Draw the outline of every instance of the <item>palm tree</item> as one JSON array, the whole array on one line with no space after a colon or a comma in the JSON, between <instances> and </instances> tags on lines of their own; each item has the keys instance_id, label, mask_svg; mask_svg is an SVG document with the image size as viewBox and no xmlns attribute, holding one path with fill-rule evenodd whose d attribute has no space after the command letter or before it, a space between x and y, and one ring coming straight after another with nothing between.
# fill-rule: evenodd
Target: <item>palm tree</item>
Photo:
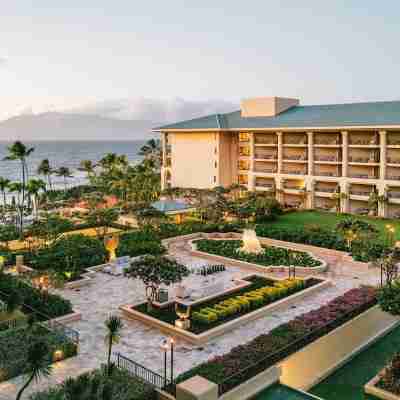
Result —
<instances>
[{"instance_id":1,"label":"palm tree","mask_svg":"<svg viewBox=\"0 0 400 400\"><path fill-rule=\"evenodd\" d=\"M16 193L17 195L17 200L13 195L11 204L12 210L16 212L16 219L15 217L16 228L19 229L21 236L22 236L21 224L20 220L23 219L23 206L21 203L21 196L23 185L19 182L12 182L8 184L8 189L10 193Z\"/></svg>"},{"instance_id":2,"label":"palm tree","mask_svg":"<svg viewBox=\"0 0 400 400\"><path fill-rule=\"evenodd\" d=\"M6 207L6 191L8 187L9 183L10 185L10 180L0 176L0 192L2 193L3 199L3 205L5 209Z\"/></svg>"},{"instance_id":3,"label":"palm tree","mask_svg":"<svg viewBox=\"0 0 400 400\"><path fill-rule=\"evenodd\" d=\"M146 144L141 147L138 153L138 155L142 156L146 159L153 160L156 164L157 168L159 168L161 164L162 158L162 154L161 141L158 139L151 139L146 142Z\"/></svg>"},{"instance_id":4,"label":"palm tree","mask_svg":"<svg viewBox=\"0 0 400 400\"><path fill-rule=\"evenodd\" d=\"M38 215L38 210L39 206L38 201L38 195L41 190L45 191L46 189L46 185L44 181L40 179L30 179L27 184L27 192L33 199L33 213L36 219Z\"/></svg>"},{"instance_id":5,"label":"palm tree","mask_svg":"<svg viewBox=\"0 0 400 400\"><path fill-rule=\"evenodd\" d=\"M22 192L21 190L22 196L22 200L20 210L20 230L22 235L23 225L23 215L25 200L25 191L26 181L28 177L28 171L26 159L34 150L33 146L29 148L19 141L15 141L12 145L8 147L8 156L5 157L4 160L10 160L12 161L19 160L21 164L21 172L22 172L21 176Z\"/></svg>"},{"instance_id":6,"label":"palm tree","mask_svg":"<svg viewBox=\"0 0 400 400\"><path fill-rule=\"evenodd\" d=\"M64 185L64 191L68 190L67 189L67 178L72 178L73 176L69 168L67 167L60 167L56 172L57 176L62 177L63 177Z\"/></svg>"},{"instance_id":7,"label":"palm tree","mask_svg":"<svg viewBox=\"0 0 400 400\"><path fill-rule=\"evenodd\" d=\"M113 344L118 343L121 337L121 332L123 328L123 323L121 319L117 316L111 316L105 321L105 325L107 329L107 333L105 338L105 342L108 346L107 363L107 371L110 376L111 370L111 360L112 348Z\"/></svg>"},{"instance_id":8,"label":"palm tree","mask_svg":"<svg viewBox=\"0 0 400 400\"><path fill-rule=\"evenodd\" d=\"M89 160L82 160L78 169L80 171L86 172L88 181L91 182L92 179L95 171L96 165L93 161Z\"/></svg>"},{"instance_id":9,"label":"palm tree","mask_svg":"<svg viewBox=\"0 0 400 400\"><path fill-rule=\"evenodd\" d=\"M32 381L39 381L43 377L50 377L52 370L52 366L49 362L49 358L50 350L48 344L42 340L32 343L28 349L26 364L27 368L28 379L19 391L17 395L16 400L20 400L24 391L30 385Z\"/></svg>"},{"instance_id":10,"label":"palm tree","mask_svg":"<svg viewBox=\"0 0 400 400\"><path fill-rule=\"evenodd\" d=\"M48 179L47 180L49 187L49 189L52 190L52 185L51 176L54 172L54 171L51 167L50 163L48 159L43 159L39 165L37 169L37 174L40 175L44 176Z\"/></svg>"}]
</instances>

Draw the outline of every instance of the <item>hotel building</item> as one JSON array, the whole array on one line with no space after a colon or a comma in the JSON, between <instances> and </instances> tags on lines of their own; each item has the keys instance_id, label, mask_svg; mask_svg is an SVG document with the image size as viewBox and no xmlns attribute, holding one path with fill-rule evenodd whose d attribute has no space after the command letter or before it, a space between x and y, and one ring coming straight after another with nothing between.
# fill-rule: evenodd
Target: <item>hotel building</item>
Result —
<instances>
[{"instance_id":1,"label":"hotel building","mask_svg":"<svg viewBox=\"0 0 400 400\"><path fill-rule=\"evenodd\" d=\"M240 111L223 114L216 114L164 126L153 130L161 133L163 148L162 187L184 187L209 188L237 183L247 186L248 190L266 191L273 190L279 201L290 206L331 210L340 204L342 212L361 213L366 211L371 191L389 199L378 204L378 215L384 217L400 217L400 101L325 105L300 106L298 99L267 97L242 100Z\"/></svg>"}]
</instances>

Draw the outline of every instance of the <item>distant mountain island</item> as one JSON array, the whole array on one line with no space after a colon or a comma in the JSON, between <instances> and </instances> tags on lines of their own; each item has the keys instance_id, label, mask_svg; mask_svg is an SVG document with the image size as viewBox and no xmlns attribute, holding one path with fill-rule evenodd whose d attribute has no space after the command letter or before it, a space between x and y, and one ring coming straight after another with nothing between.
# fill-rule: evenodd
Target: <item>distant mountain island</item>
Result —
<instances>
[{"instance_id":1,"label":"distant mountain island","mask_svg":"<svg viewBox=\"0 0 400 400\"><path fill-rule=\"evenodd\" d=\"M82 140L142 140L157 136L151 133L151 129L157 126L182 120L194 118L212 113L231 111L235 109L235 104L222 100L190 101L178 98L167 101L156 99L136 99L114 100L99 102L67 110L46 112L37 114L29 113L24 113L5 120L0 121L0 141L11 141L16 140L29 141L69 140L73 141Z\"/></svg>"},{"instance_id":2,"label":"distant mountain island","mask_svg":"<svg viewBox=\"0 0 400 400\"><path fill-rule=\"evenodd\" d=\"M152 121L138 120L123 120L110 118L97 115L71 114L56 112L48 112L42 114L17 116L0 122L0 140L20 140L24 141L41 140L69 140L73 141L80 140L141 140L152 136L151 129L156 123Z\"/></svg>"}]
</instances>

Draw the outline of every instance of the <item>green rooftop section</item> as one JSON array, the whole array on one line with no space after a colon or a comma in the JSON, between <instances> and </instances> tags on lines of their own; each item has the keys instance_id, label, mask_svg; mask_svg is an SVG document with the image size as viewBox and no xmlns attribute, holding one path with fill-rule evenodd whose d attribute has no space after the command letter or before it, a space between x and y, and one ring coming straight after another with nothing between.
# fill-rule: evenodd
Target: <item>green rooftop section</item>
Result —
<instances>
[{"instance_id":1,"label":"green rooftop section","mask_svg":"<svg viewBox=\"0 0 400 400\"><path fill-rule=\"evenodd\" d=\"M315 398L314 396L306 394L296 390L294 390L284 385L276 384L261 392L258 396L253 399L256 400L314 400Z\"/></svg>"},{"instance_id":2,"label":"green rooftop section","mask_svg":"<svg viewBox=\"0 0 400 400\"><path fill-rule=\"evenodd\" d=\"M171 200L161 200L151 203L151 206L159 211L164 213L180 211L187 210L193 207L185 203Z\"/></svg>"},{"instance_id":3,"label":"green rooftop section","mask_svg":"<svg viewBox=\"0 0 400 400\"><path fill-rule=\"evenodd\" d=\"M170 130L213 129L243 129L266 128L301 128L347 126L381 126L400 125L400 101L388 101L384 102L374 102L342 104L320 105L295 106L275 116L269 117L241 117L241 111L223 114L214 114L203 117L167 125L161 127L155 128L156 131L170 129Z\"/></svg>"},{"instance_id":4,"label":"green rooftop section","mask_svg":"<svg viewBox=\"0 0 400 400\"><path fill-rule=\"evenodd\" d=\"M363 388L366 383L381 371L394 355L400 348L400 327L397 328L363 351L341 368L310 390L311 393L326 400L377 400L374 396L365 395Z\"/></svg>"}]
</instances>

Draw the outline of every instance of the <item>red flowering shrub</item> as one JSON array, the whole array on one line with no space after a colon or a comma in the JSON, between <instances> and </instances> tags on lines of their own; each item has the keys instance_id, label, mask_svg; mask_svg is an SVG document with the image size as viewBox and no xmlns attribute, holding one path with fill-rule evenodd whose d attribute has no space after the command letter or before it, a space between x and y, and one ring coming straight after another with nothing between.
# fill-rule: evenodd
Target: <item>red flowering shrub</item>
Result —
<instances>
[{"instance_id":1,"label":"red flowering shrub","mask_svg":"<svg viewBox=\"0 0 400 400\"><path fill-rule=\"evenodd\" d=\"M280 360L293 353L368 309L376 304L376 289L363 286L349 291L317 309L301 315L290 321L275 328L266 334L262 334L246 344L235 347L230 352L201 364L179 376L177 381L181 382L196 375L200 375L222 386L222 391L226 392L236 386L273 365Z\"/></svg>"}]
</instances>

